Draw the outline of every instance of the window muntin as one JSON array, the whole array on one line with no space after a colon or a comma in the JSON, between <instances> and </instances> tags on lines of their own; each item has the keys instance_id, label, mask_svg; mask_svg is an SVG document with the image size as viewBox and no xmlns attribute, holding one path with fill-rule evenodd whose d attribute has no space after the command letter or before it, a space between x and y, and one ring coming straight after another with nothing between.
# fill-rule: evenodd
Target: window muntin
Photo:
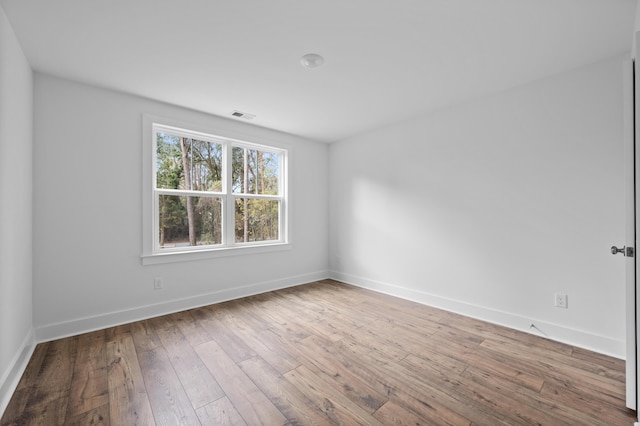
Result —
<instances>
[{"instance_id":1,"label":"window muntin","mask_svg":"<svg viewBox=\"0 0 640 426\"><path fill-rule=\"evenodd\" d=\"M187 251L232 248L258 244L286 243L285 220L285 187L284 170L287 152L282 149L247 143L153 123L154 160L153 183L154 242L153 253L160 254Z\"/></svg>"}]
</instances>

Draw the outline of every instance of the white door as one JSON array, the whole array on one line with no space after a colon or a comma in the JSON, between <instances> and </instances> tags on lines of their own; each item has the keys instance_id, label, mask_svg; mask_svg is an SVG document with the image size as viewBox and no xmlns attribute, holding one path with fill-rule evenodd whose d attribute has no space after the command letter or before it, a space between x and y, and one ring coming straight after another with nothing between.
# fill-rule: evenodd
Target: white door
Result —
<instances>
[{"instance_id":1,"label":"white door","mask_svg":"<svg viewBox=\"0 0 640 426\"><path fill-rule=\"evenodd\" d=\"M636 311L637 301L635 277L636 277L636 257L633 251L636 247L635 240L635 223L636 219L635 204L635 148L634 131L636 118L634 112L640 110L634 108L634 90L638 93L639 88L634 88L634 62L630 59L624 63L623 76L624 128L625 194L625 247L620 249L625 257L626 285L626 385L626 407L636 410L638 406L637 383L637 355L636 342L637 336ZM612 252L616 253L615 247L612 247ZM636 94L635 99L639 99Z\"/></svg>"}]
</instances>

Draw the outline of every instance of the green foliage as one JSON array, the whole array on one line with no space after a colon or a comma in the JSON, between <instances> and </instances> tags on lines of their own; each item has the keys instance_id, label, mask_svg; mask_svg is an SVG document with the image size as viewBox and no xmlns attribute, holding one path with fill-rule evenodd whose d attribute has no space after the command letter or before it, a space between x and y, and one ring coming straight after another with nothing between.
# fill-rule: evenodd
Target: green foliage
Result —
<instances>
[{"instance_id":1,"label":"green foliage","mask_svg":"<svg viewBox=\"0 0 640 426\"><path fill-rule=\"evenodd\" d=\"M180 149L177 144L177 137L159 133L157 137L156 184L158 188L173 189L178 189L183 178L184 171L182 166ZM184 238L186 210L185 206L181 203L178 197L164 195L160 195L159 199L160 245L163 246L165 241L172 241L178 239Z\"/></svg>"},{"instance_id":2,"label":"green foliage","mask_svg":"<svg viewBox=\"0 0 640 426\"><path fill-rule=\"evenodd\" d=\"M236 199L235 212L235 238L236 242L268 241L278 239L279 202L275 200L251 199L240 199Z\"/></svg>"}]
</instances>

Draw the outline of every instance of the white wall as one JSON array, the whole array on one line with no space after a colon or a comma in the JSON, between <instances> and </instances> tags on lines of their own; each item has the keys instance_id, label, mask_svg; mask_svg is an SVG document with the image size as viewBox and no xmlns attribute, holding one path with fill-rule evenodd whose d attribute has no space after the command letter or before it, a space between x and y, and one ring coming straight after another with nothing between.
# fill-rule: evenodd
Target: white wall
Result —
<instances>
[{"instance_id":1,"label":"white wall","mask_svg":"<svg viewBox=\"0 0 640 426\"><path fill-rule=\"evenodd\" d=\"M532 322L549 337L617 356L624 357L624 261L609 254L611 244L624 244L624 214L622 120L622 56L546 79L496 95L331 145L330 155L330 264L335 278L528 331ZM568 293L569 309L554 308L554 292Z\"/></svg>"},{"instance_id":2,"label":"white wall","mask_svg":"<svg viewBox=\"0 0 640 426\"><path fill-rule=\"evenodd\" d=\"M34 319L37 339L47 339L127 321L310 281L326 277L328 265L328 146L231 120L224 119L137 97L36 74L35 81L34 214ZM210 127L239 138L281 141L292 146L290 193L293 249L269 254L225 257L212 260L141 266L142 248L142 173L142 113ZM153 290L153 279L156 275L164 278L164 290Z\"/></svg>"},{"instance_id":3,"label":"white wall","mask_svg":"<svg viewBox=\"0 0 640 426\"><path fill-rule=\"evenodd\" d=\"M635 32L636 32L640 31L640 0L636 1L636 11L634 29L634 33L632 36L632 47L631 54L635 59L636 45L637 41Z\"/></svg>"},{"instance_id":4,"label":"white wall","mask_svg":"<svg viewBox=\"0 0 640 426\"><path fill-rule=\"evenodd\" d=\"M3 411L22 371L23 365L30 355L32 344L32 189L33 109L33 75L4 12L0 6L0 416Z\"/></svg>"}]
</instances>

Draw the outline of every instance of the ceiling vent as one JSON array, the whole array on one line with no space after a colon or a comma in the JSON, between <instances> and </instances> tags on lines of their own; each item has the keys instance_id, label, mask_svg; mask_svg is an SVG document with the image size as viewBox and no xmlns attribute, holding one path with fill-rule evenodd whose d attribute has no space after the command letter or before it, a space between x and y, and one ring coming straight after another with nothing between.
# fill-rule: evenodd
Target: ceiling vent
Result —
<instances>
[{"instance_id":1,"label":"ceiling vent","mask_svg":"<svg viewBox=\"0 0 640 426\"><path fill-rule=\"evenodd\" d=\"M253 114L246 113L238 111L234 111L230 114L233 116L238 118L242 118L248 120L254 119L256 116Z\"/></svg>"}]
</instances>

